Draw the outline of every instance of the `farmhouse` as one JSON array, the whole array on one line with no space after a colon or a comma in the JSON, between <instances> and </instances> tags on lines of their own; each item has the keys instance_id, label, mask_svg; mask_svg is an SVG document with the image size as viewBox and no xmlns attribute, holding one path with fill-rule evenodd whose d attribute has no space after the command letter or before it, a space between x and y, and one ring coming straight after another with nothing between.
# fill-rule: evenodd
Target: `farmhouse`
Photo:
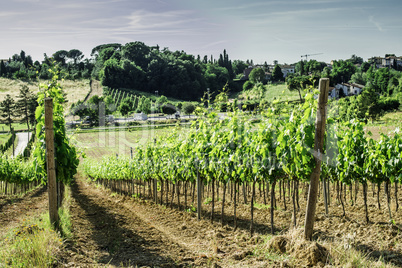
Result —
<instances>
[{"instance_id":1,"label":"farmhouse","mask_svg":"<svg viewBox=\"0 0 402 268\"><path fill-rule=\"evenodd\" d=\"M291 65L280 65L281 70L284 76L284 78L289 74L294 74L295 72L295 66Z\"/></svg>"},{"instance_id":2,"label":"farmhouse","mask_svg":"<svg viewBox=\"0 0 402 268\"><path fill-rule=\"evenodd\" d=\"M342 92L344 96L346 96L357 95L361 93L364 87L364 85L362 85L354 83L340 83L342 84L338 84L333 88L331 88L330 93L330 97L338 99L340 96L341 95L340 92Z\"/></svg>"}]
</instances>

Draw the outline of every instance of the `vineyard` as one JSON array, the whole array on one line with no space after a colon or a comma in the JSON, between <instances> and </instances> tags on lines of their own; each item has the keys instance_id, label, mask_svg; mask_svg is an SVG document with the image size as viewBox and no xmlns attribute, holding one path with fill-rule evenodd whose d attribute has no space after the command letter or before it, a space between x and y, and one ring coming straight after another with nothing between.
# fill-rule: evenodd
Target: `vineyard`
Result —
<instances>
[{"instance_id":1,"label":"vineyard","mask_svg":"<svg viewBox=\"0 0 402 268\"><path fill-rule=\"evenodd\" d=\"M160 259L156 264L164 263L168 267L175 266L170 254L183 266L189 265L208 266L213 263L231 267L231 262L248 266L260 262L261 266L281 264L284 260L277 260L258 252L291 252L297 259L302 249L283 235L286 231L299 237L304 218L311 175L316 166L316 158L321 160L321 177L316 230L312 239L320 241L324 239L332 240L350 238L343 244L348 248L356 248L379 262L402 266L401 246L398 241L402 229L398 193L402 180L402 136L398 128L375 139L365 129L365 124L357 120L342 122L337 120L336 107L329 107L323 152L314 150L317 104L313 94L307 95L304 103L293 108L283 107L279 110L274 106L261 113L260 117L241 111L230 112L223 118L212 112L192 123L191 127L184 130L178 126L165 134L138 146L132 154L105 157L101 160L88 158L82 162L82 175L93 181L88 185L71 180L78 166L77 149L69 144L65 131L61 96L56 83L49 86L55 100L55 130L57 177L58 182L71 184L76 232L89 232L81 235L90 236L90 228L96 232L88 246L84 240L76 240L81 256L74 257L74 261L90 263L99 257L94 255L90 261L84 248L89 247L95 252L100 248L106 248L109 253L100 259L100 263L126 264L127 258L139 258L138 263L147 265L146 258ZM37 116L36 144L32 145L32 158L0 158L0 194L11 195L24 193L42 183L47 183L46 168L46 154L44 148L44 108L39 106ZM290 266L321 266L326 263L336 266L345 265L339 258L330 259L337 250L317 247L320 257L311 259L304 257L290 262ZM136 232L146 232L144 238L161 237L153 246L162 252L163 258L154 256L150 245L144 255L129 250L142 239L132 240ZM191 245L199 243L209 248L209 238L213 245L211 257L192 257L193 252L201 252L193 246L186 246L180 239ZM369 247L363 240L376 241L376 236L387 235L384 248L372 241ZM62 263L67 263L75 251L70 248L61 254ZM164 239L174 244L174 252L164 252ZM117 221L109 210L113 208L125 217ZM92 183L101 185L109 191L98 193ZM121 249L110 245L118 237ZM83 218L82 214L89 216L88 222L79 223ZM149 233L147 222L157 229ZM115 202L112 198L118 193L121 198ZM291 249L283 249L282 243L288 244ZM269 242L260 241L269 234ZM44 95L38 100L43 105ZM250 257L259 254L266 257ZM184 224L178 229L177 224Z\"/></svg>"},{"instance_id":2,"label":"vineyard","mask_svg":"<svg viewBox=\"0 0 402 268\"><path fill-rule=\"evenodd\" d=\"M230 192L231 200L235 203L242 188L244 202L247 203L246 189L251 189L251 206L255 203L255 187L259 189L266 205L268 197L272 200L271 211L276 207L275 187L278 183L283 193L287 184L293 200L293 211L299 210L299 188L307 183L314 168L314 130L315 100L311 95L302 107L291 112L289 117L276 117L269 111L257 125L251 124L249 118L239 113L233 113L225 120L220 120L213 114L208 118L195 122L188 132L173 133L163 138L150 142L138 151L132 158L106 158L101 163L88 160L84 163L85 173L94 180L113 185L124 184L129 194L145 195L161 203L171 203L175 194L180 199L180 189L184 189L184 209L189 209L188 194L193 198L198 175L203 185L211 189L212 219L214 215L214 202L219 191L214 188L222 188L223 194L222 211L223 213L226 193ZM353 120L342 124L329 117L324 153L319 153L322 160L323 193L327 207L330 202L330 183L336 188L336 196L343 206L346 201L343 197L347 186L350 190L355 185L355 199L359 186L362 186L366 201L368 185L374 185L379 189L384 184L387 197L387 206L390 207L390 197L391 185L395 184L395 210L398 211L398 190L402 175L402 137L398 129L388 135L382 134L379 140L375 140L365 133L363 123ZM366 220L368 223L367 203L365 203L366 211ZM392 213L389 209L389 219L392 220ZM170 188L171 200L167 199ZM349 190L352 202L353 192ZM274 230L274 224L270 227Z\"/></svg>"}]
</instances>

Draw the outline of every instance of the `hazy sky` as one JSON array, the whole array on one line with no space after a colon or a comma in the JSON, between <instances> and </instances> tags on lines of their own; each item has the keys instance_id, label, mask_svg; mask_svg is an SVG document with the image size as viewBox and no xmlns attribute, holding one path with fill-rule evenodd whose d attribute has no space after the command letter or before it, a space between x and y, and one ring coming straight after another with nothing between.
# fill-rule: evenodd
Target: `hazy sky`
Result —
<instances>
[{"instance_id":1,"label":"hazy sky","mask_svg":"<svg viewBox=\"0 0 402 268\"><path fill-rule=\"evenodd\" d=\"M259 0L134 0L0 0L0 58L8 58L23 50L35 60L43 60L43 52L49 56L58 50L80 49L89 59L91 49L99 44L114 43L124 44L134 41L141 41L150 47L157 44L162 48L167 47L171 50L183 50L190 54L203 56L205 55L217 57L226 49L230 59L253 59L254 63L272 62L277 59L280 63L293 63L300 60L302 54L324 53L310 57L322 61L329 61L333 59L345 59L355 54L366 59L372 56L383 56L386 52L402 56L402 2L398 0L285 0L277 1Z\"/></svg>"}]
</instances>

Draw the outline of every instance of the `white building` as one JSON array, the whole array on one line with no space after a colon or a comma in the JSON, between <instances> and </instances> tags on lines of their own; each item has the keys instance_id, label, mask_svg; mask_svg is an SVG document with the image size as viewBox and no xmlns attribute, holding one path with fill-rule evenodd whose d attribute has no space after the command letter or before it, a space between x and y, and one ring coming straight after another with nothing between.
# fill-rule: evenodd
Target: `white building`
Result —
<instances>
[{"instance_id":1,"label":"white building","mask_svg":"<svg viewBox=\"0 0 402 268\"><path fill-rule=\"evenodd\" d=\"M340 83L342 84L337 84L330 92L330 97L333 98L339 98L340 96L340 92L342 91L344 96L346 96L357 95L361 93L364 87L364 85L357 84L353 83Z\"/></svg>"}]
</instances>

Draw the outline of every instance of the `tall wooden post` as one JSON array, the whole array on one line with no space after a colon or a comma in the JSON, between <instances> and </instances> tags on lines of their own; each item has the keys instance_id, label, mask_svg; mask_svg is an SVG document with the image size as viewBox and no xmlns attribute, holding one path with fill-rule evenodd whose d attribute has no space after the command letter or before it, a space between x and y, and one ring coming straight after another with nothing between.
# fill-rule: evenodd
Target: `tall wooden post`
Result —
<instances>
[{"instance_id":1,"label":"tall wooden post","mask_svg":"<svg viewBox=\"0 0 402 268\"><path fill-rule=\"evenodd\" d=\"M201 183L202 183L199 172L199 163L197 158L196 162L197 168L197 219L200 220L201 220L202 202L202 188Z\"/></svg>"},{"instance_id":2,"label":"tall wooden post","mask_svg":"<svg viewBox=\"0 0 402 268\"><path fill-rule=\"evenodd\" d=\"M319 84L320 93L318 100L318 107L316 120L315 127L316 127L315 136L314 153L316 165L311 175L309 191L307 205L305 221L305 240L311 240L312 238L315 216L316 207L318 191L320 175L321 167L321 162L322 156L326 122L326 113L327 115L326 107L328 99L329 87L329 78L321 78Z\"/></svg>"},{"instance_id":3,"label":"tall wooden post","mask_svg":"<svg viewBox=\"0 0 402 268\"><path fill-rule=\"evenodd\" d=\"M57 198L56 175L55 165L54 148L54 141L53 118L53 103L52 98L45 98L45 132L46 154L48 186L49 210L50 222L56 229L59 221L58 217Z\"/></svg>"}]
</instances>

